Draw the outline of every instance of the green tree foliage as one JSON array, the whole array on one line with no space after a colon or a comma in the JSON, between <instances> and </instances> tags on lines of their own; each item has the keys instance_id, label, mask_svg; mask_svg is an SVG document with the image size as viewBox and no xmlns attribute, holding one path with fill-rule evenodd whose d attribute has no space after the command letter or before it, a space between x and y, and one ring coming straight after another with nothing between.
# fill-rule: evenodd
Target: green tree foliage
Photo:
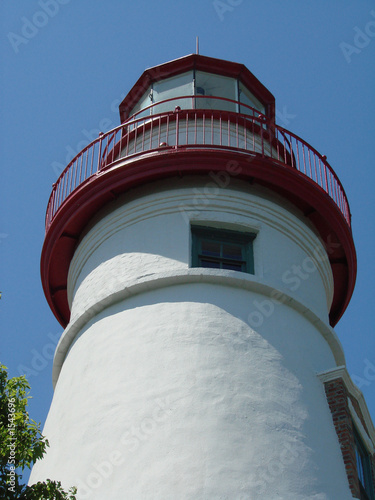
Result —
<instances>
[{"instance_id":1,"label":"green tree foliage","mask_svg":"<svg viewBox=\"0 0 375 500\"><path fill-rule=\"evenodd\" d=\"M26 468L30 468L34 462L42 458L48 445L47 439L41 435L39 424L32 420L26 410L29 398L28 393L30 385L24 376L8 379L7 368L0 364L0 498L4 500L75 500L76 488L71 488L67 493L62 487L60 482L47 479L46 482L39 482L31 486L22 484L22 471Z\"/></svg>"}]
</instances>

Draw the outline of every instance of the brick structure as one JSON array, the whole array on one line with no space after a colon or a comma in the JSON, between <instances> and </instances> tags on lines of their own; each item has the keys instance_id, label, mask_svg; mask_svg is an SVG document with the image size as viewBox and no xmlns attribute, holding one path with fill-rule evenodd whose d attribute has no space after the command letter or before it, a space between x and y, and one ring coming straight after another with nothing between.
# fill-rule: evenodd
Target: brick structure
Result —
<instances>
[{"instance_id":1,"label":"brick structure","mask_svg":"<svg viewBox=\"0 0 375 500\"><path fill-rule=\"evenodd\" d=\"M364 429L373 446L373 441L369 438L370 434L366 419L361 408L361 404L350 389L350 385L354 386L345 369L343 369L343 375L331 380L324 381L323 377L325 392L340 445L349 484L353 497L359 499L367 499L371 498L364 492L360 482L358 473L356 455L355 432L353 420L357 420L357 427ZM370 463L372 480L372 484L375 485L375 453L370 453ZM361 434L360 429L356 430Z\"/></svg>"},{"instance_id":2,"label":"brick structure","mask_svg":"<svg viewBox=\"0 0 375 500\"><path fill-rule=\"evenodd\" d=\"M354 437L352 420L348 404L348 393L342 378L337 380L325 383L325 390L327 399L332 415L333 422L338 436L348 478L349 485L354 498L360 498L360 490L356 462Z\"/></svg>"}]
</instances>

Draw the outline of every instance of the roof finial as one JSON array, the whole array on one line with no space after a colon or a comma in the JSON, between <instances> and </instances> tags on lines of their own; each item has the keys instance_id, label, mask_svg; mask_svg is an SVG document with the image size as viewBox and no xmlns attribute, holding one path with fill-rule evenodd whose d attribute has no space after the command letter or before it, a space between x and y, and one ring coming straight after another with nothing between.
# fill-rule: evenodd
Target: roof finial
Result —
<instances>
[{"instance_id":1,"label":"roof finial","mask_svg":"<svg viewBox=\"0 0 375 500\"><path fill-rule=\"evenodd\" d=\"M196 36L196 54L199 54L199 38L200 37Z\"/></svg>"}]
</instances>

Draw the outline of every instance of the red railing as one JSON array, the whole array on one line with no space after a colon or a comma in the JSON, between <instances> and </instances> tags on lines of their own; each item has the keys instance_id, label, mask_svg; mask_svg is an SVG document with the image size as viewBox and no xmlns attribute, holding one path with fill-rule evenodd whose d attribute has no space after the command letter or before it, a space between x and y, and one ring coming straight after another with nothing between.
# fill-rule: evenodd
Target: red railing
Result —
<instances>
[{"instance_id":1,"label":"red railing","mask_svg":"<svg viewBox=\"0 0 375 500\"><path fill-rule=\"evenodd\" d=\"M145 153L168 148L208 148L241 151L266 157L296 170L311 180L330 196L340 210L350 228L350 215L347 197L339 179L324 157L307 143L294 134L276 125L255 109L224 98L214 98L206 96L185 96L171 99L149 106L130 118L124 123L99 137L81 151L66 167L53 187L47 209L46 220L46 231L58 211L68 197L83 183L127 158ZM197 99L205 99L198 103L214 109L201 109L196 106ZM187 104L193 107L188 109L180 109Z\"/></svg>"}]
</instances>

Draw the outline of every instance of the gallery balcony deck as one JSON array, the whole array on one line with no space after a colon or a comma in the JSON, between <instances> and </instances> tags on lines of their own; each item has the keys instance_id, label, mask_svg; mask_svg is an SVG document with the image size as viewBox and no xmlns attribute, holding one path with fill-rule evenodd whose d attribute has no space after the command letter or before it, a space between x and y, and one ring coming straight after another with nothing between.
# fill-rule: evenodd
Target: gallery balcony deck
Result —
<instances>
[{"instance_id":1,"label":"gallery balcony deck","mask_svg":"<svg viewBox=\"0 0 375 500\"><path fill-rule=\"evenodd\" d=\"M80 152L66 167L53 187L47 210L46 225L47 230L57 213L72 194L83 184L111 169L116 167L126 159L131 159L141 155L169 150L210 149L239 152L271 160L276 164L292 169L297 173L305 177L329 196L339 209L347 223L350 227L350 215L347 197L339 179L325 158L306 142L294 134L273 123L253 108L222 98L187 96L167 100L148 107L119 126L100 136ZM242 113L221 109L238 107L241 106ZM212 109L203 109L197 106L202 101ZM183 109L180 104L191 103L192 109Z\"/></svg>"}]
</instances>

